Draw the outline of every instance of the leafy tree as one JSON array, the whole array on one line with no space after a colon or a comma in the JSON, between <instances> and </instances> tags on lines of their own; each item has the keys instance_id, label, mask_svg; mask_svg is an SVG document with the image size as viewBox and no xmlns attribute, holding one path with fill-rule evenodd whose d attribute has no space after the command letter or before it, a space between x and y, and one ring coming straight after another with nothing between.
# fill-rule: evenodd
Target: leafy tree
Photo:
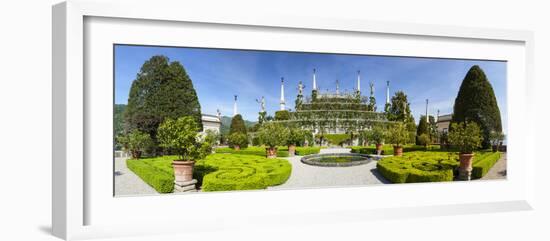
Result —
<instances>
[{"instance_id":1,"label":"leafy tree","mask_svg":"<svg viewBox=\"0 0 550 241\"><path fill-rule=\"evenodd\" d=\"M405 123L398 122L391 127L387 133L387 138L389 142L395 146L402 146L411 142L411 132L409 132Z\"/></svg>"},{"instance_id":2,"label":"leafy tree","mask_svg":"<svg viewBox=\"0 0 550 241\"><path fill-rule=\"evenodd\" d=\"M416 144L419 145L420 145L419 142L418 137L423 134L427 134L426 135L430 132L429 131L427 120L425 115L422 115L420 118L419 123L417 127L416 137Z\"/></svg>"},{"instance_id":3,"label":"leafy tree","mask_svg":"<svg viewBox=\"0 0 550 241\"><path fill-rule=\"evenodd\" d=\"M373 128L369 130L365 130L365 135L367 139L369 142L371 141L376 144L383 144L384 142L385 136L386 134L384 129L380 126L374 126Z\"/></svg>"},{"instance_id":4,"label":"leafy tree","mask_svg":"<svg viewBox=\"0 0 550 241\"><path fill-rule=\"evenodd\" d=\"M280 111L276 111L275 114L275 120L279 121L280 120L289 120L290 118L290 112L286 110L282 110Z\"/></svg>"},{"instance_id":5,"label":"leafy tree","mask_svg":"<svg viewBox=\"0 0 550 241\"><path fill-rule=\"evenodd\" d=\"M258 136L263 144L271 148L281 145L285 145L288 139L289 134L290 134L288 129L277 123L270 122L266 123L259 129Z\"/></svg>"},{"instance_id":6,"label":"leafy tree","mask_svg":"<svg viewBox=\"0 0 550 241\"><path fill-rule=\"evenodd\" d=\"M230 134L228 138L229 143L231 147L233 147L237 146L240 148L247 148L248 146L248 135L240 132L235 132L231 134Z\"/></svg>"},{"instance_id":7,"label":"leafy tree","mask_svg":"<svg viewBox=\"0 0 550 241\"><path fill-rule=\"evenodd\" d=\"M406 123L406 129L410 132L416 131L416 125L410 107L410 103L408 102L407 95L402 91L397 91L391 99L390 105L386 105L386 111L385 111L387 119L391 121L400 121Z\"/></svg>"},{"instance_id":8,"label":"leafy tree","mask_svg":"<svg viewBox=\"0 0 550 241\"><path fill-rule=\"evenodd\" d=\"M122 104L115 104L114 107L114 135L116 136L123 135L124 133L124 113L126 105Z\"/></svg>"},{"instance_id":9,"label":"leafy tree","mask_svg":"<svg viewBox=\"0 0 550 241\"><path fill-rule=\"evenodd\" d=\"M500 112L493 89L484 72L479 66L475 65L470 68L470 69L463 80L454 104L454 109L452 121L454 123L469 121L474 121L480 126L483 138L482 147L486 148L490 147L490 133L493 131L502 132L502 126Z\"/></svg>"},{"instance_id":10,"label":"leafy tree","mask_svg":"<svg viewBox=\"0 0 550 241\"><path fill-rule=\"evenodd\" d=\"M191 115L178 118L177 120L168 118L159 126L158 133L158 138L161 147L164 147L177 153L181 160L188 161L192 161L205 158L211 151L211 143L198 138L199 126Z\"/></svg>"},{"instance_id":11,"label":"leafy tree","mask_svg":"<svg viewBox=\"0 0 550 241\"><path fill-rule=\"evenodd\" d=\"M430 138L428 134L424 133L420 135L417 138L418 145L425 146L427 147L430 143Z\"/></svg>"},{"instance_id":12,"label":"leafy tree","mask_svg":"<svg viewBox=\"0 0 550 241\"><path fill-rule=\"evenodd\" d=\"M290 128L289 131L287 141L287 143L285 144L289 145L302 146L305 141L306 136L305 135L305 131L297 128Z\"/></svg>"},{"instance_id":13,"label":"leafy tree","mask_svg":"<svg viewBox=\"0 0 550 241\"><path fill-rule=\"evenodd\" d=\"M492 131L490 135L490 139L492 147L493 146L500 146L503 140L504 142L505 137L504 133L495 131Z\"/></svg>"},{"instance_id":14,"label":"leafy tree","mask_svg":"<svg viewBox=\"0 0 550 241\"><path fill-rule=\"evenodd\" d=\"M245 125L245 123L241 115L239 114L238 114L234 116L231 121L230 129L229 133L230 135L234 133L240 133L246 135L247 133L247 129Z\"/></svg>"},{"instance_id":15,"label":"leafy tree","mask_svg":"<svg viewBox=\"0 0 550 241\"><path fill-rule=\"evenodd\" d=\"M474 122L462 122L458 123L451 123L451 131L449 132L448 137L450 144L460 149L460 153L467 154L471 154L475 150L481 146L482 139L481 132L480 128L478 124Z\"/></svg>"},{"instance_id":16,"label":"leafy tree","mask_svg":"<svg viewBox=\"0 0 550 241\"><path fill-rule=\"evenodd\" d=\"M124 116L126 122L130 131L136 129L149 134L156 143L157 139L157 133L159 125L167 118L176 119L183 116L191 116L194 120L199 130L202 130L201 113L201 108L192 81L187 74L183 66L178 61L170 62L168 58L164 56L153 56L143 64L136 78L132 83Z\"/></svg>"},{"instance_id":17,"label":"leafy tree","mask_svg":"<svg viewBox=\"0 0 550 241\"><path fill-rule=\"evenodd\" d=\"M118 142L121 143L125 150L129 151L131 154L133 159L139 159L144 151L151 147L153 144L151 137L146 133L142 132L138 130L134 130L126 136L119 136L117 139Z\"/></svg>"}]
</instances>

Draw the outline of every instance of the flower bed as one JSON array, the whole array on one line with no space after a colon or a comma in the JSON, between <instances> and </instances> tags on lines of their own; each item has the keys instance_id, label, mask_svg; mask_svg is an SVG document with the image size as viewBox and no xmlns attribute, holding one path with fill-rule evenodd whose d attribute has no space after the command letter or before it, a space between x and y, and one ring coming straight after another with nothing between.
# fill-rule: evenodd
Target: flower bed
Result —
<instances>
[{"instance_id":1,"label":"flower bed","mask_svg":"<svg viewBox=\"0 0 550 241\"><path fill-rule=\"evenodd\" d=\"M280 159L266 159L268 158L253 155L223 154L211 154L203 160L196 161L193 177L198 180L198 186L202 186L202 191L220 191L239 190L264 189L270 186L282 184L289 178L291 171L291 166L286 160ZM168 193L173 192L174 184L174 176L171 164L172 160L178 158L175 156L161 156L163 157L150 158L135 160L127 160L128 168L138 175L141 179L160 193Z\"/></svg>"},{"instance_id":2,"label":"flower bed","mask_svg":"<svg viewBox=\"0 0 550 241\"><path fill-rule=\"evenodd\" d=\"M437 182L448 181L452 181L456 173L455 171L459 165L457 152L434 152L416 151L412 152L404 153L402 157L388 157L381 160L377 163L377 170L387 179L393 183ZM472 176L475 178L481 178L500 158L500 153L486 152L476 152L474 159Z\"/></svg>"}]
</instances>

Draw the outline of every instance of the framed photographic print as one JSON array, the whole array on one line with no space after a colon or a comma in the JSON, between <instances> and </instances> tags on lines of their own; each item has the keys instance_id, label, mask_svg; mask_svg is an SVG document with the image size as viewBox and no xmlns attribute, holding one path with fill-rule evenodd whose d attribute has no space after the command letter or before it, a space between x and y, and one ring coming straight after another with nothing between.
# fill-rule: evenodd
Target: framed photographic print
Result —
<instances>
[{"instance_id":1,"label":"framed photographic print","mask_svg":"<svg viewBox=\"0 0 550 241\"><path fill-rule=\"evenodd\" d=\"M528 118L531 87L532 36L531 32L331 19L309 19L262 15L210 16L200 9L182 8L182 2L154 6L158 11L147 11L154 3L133 3L130 11L123 3L101 3L90 1L69 1L53 7L54 74L53 227L54 235L67 239L128 235L202 231L244 225L261 226L283 220L288 224L335 222L400 217L415 217L531 209L534 153L524 140L532 139L533 129Z\"/></svg>"}]
</instances>

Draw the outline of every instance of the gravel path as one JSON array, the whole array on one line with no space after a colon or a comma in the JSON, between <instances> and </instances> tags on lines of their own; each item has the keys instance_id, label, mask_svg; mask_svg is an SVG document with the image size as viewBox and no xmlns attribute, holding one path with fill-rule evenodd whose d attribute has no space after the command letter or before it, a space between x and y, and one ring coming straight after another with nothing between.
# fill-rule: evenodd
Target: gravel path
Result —
<instances>
[{"instance_id":1,"label":"gravel path","mask_svg":"<svg viewBox=\"0 0 550 241\"><path fill-rule=\"evenodd\" d=\"M482 180L501 179L506 179L507 165L507 157L505 152L501 154L501 158L489 171L485 176L480 179Z\"/></svg>"},{"instance_id":2,"label":"gravel path","mask_svg":"<svg viewBox=\"0 0 550 241\"><path fill-rule=\"evenodd\" d=\"M313 166L305 164L300 161L301 156L287 157L292 166L292 172L290 178L282 185L271 187L268 189L285 189L304 188L327 187L332 187L356 185L367 185L389 183L386 179L381 176L376 170L376 160L367 164L357 166L345 167L325 167ZM351 149L340 148L338 149L321 149L321 153L349 153Z\"/></svg>"},{"instance_id":3,"label":"gravel path","mask_svg":"<svg viewBox=\"0 0 550 241\"><path fill-rule=\"evenodd\" d=\"M115 158L115 196L131 196L147 194L157 194L159 193L143 181L135 174L127 168L126 163L126 158Z\"/></svg>"}]
</instances>

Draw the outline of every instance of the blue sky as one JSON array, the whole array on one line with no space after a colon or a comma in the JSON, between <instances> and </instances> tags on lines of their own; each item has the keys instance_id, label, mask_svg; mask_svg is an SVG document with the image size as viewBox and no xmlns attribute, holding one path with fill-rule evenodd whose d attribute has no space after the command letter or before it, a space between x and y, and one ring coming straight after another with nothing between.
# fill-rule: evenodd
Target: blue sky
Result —
<instances>
[{"instance_id":1,"label":"blue sky","mask_svg":"<svg viewBox=\"0 0 550 241\"><path fill-rule=\"evenodd\" d=\"M312 84L312 70L316 67L318 89L334 91L336 79L340 81L340 89L349 91L356 87L357 70L361 70L361 89L364 96L369 94L368 84L371 80L374 84L378 110L382 110L385 102L385 81L390 80L390 91L392 96L395 91L402 90L407 94L416 123L425 110L425 100L430 99L429 111L433 116L439 108L441 115L451 113L456 95L464 77L471 66L478 65L484 70L495 92L500 110L505 132L507 128L506 91L506 62L489 61L379 56L307 53L186 48L115 45L115 104L126 104L131 84L143 63L154 55L165 55L172 61L178 61L182 63L191 79L197 92L203 113L214 114L219 108L223 115L231 116L233 111L233 95L239 95L238 109L245 119L256 121L260 106L255 100L265 96L268 114L272 115L279 109L280 87L280 78L285 77L285 95L287 107L293 109L299 80L305 84L305 93L310 95Z\"/></svg>"}]
</instances>

